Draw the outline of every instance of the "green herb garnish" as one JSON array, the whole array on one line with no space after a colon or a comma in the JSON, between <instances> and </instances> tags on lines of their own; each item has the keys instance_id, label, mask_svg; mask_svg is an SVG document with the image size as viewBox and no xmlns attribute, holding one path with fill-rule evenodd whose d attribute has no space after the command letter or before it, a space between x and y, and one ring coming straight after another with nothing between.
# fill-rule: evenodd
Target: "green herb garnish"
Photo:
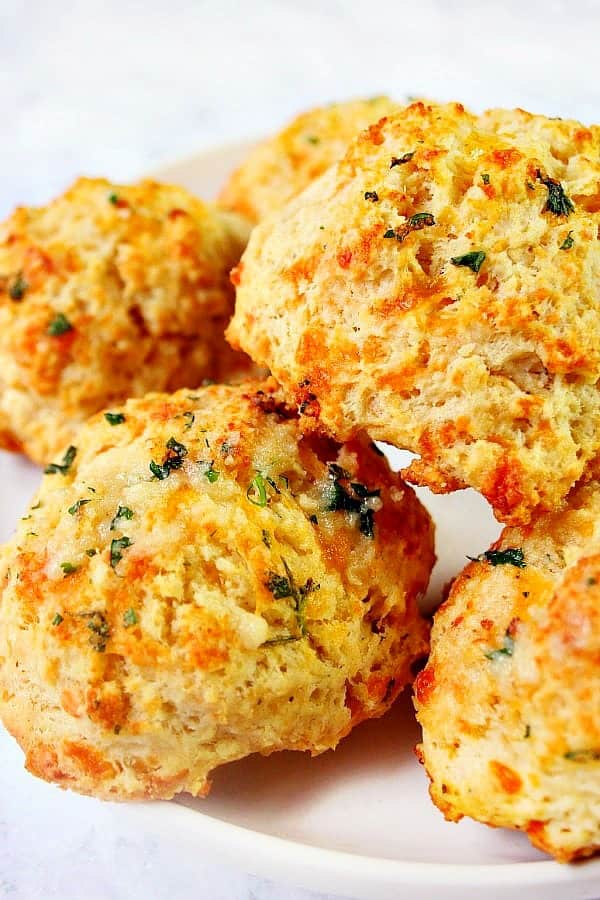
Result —
<instances>
[{"instance_id":1,"label":"green herb garnish","mask_svg":"<svg viewBox=\"0 0 600 900\"><path fill-rule=\"evenodd\" d=\"M411 232L435 225L435 219L432 213L426 212L422 212L414 214L408 218L405 224L394 229L390 228L383 235L384 238L394 238L401 243Z\"/></svg>"},{"instance_id":2,"label":"green herb garnish","mask_svg":"<svg viewBox=\"0 0 600 900\"><path fill-rule=\"evenodd\" d=\"M130 607L125 612L123 616L123 623L126 628L134 626L138 623L138 618L136 613L134 609Z\"/></svg>"},{"instance_id":3,"label":"green herb garnish","mask_svg":"<svg viewBox=\"0 0 600 900\"><path fill-rule=\"evenodd\" d=\"M600 761L600 748L590 748L588 749L584 749L568 751L563 755L565 759L576 762L585 762Z\"/></svg>"},{"instance_id":4,"label":"green herb garnish","mask_svg":"<svg viewBox=\"0 0 600 900\"><path fill-rule=\"evenodd\" d=\"M262 531L262 541L264 545L268 548L272 547L271 546L271 539L268 531L264 529Z\"/></svg>"},{"instance_id":5,"label":"green herb garnish","mask_svg":"<svg viewBox=\"0 0 600 900\"><path fill-rule=\"evenodd\" d=\"M131 520L134 515L133 511L128 507L119 505L116 513L111 522L110 530L115 530L118 521L122 519Z\"/></svg>"},{"instance_id":6,"label":"green herb garnish","mask_svg":"<svg viewBox=\"0 0 600 900\"><path fill-rule=\"evenodd\" d=\"M190 430L194 422L195 418L195 414L190 411L185 411L182 415L186 420L186 424L184 427L184 431Z\"/></svg>"},{"instance_id":7,"label":"green herb garnish","mask_svg":"<svg viewBox=\"0 0 600 900\"><path fill-rule=\"evenodd\" d=\"M481 177L483 182L485 185L489 185L490 181L490 177L488 173L482 173Z\"/></svg>"},{"instance_id":8,"label":"green herb garnish","mask_svg":"<svg viewBox=\"0 0 600 900\"><path fill-rule=\"evenodd\" d=\"M379 197L377 192L375 191L366 191L364 194L364 199L373 202L377 202L379 201Z\"/></svg>"},{"instance_id":9,"label":"green herb garnish","mask_svg":"<svg viewBox=\"0 0 600 900\"><path fill-rule=\"evenodd\" d=\"M110 550L110 564L113 569L116 569L116 567L122 558L122 550L129 548L133 544L128 536L124 536L121 538L112 540Z\"/></svg>"},{"instance_id":10,"label":"green herb garnish","mask_svg":"<svg viewBox=\"0 0 600 900\"><path fill-rule=\"evenodd\" d=\"M307 135L306 138L307 142L314 145L320 143L320 138L317 136L311 135Z\"/></svg>"},{"instance_id":11,"label":"green herb garnish","mask_svg":"<svg viewBox=\"0 0 600 900\"><path fill-rule=\"evenodd\" d=\"M214 461L211 460L210 462L200 462L200 466L205 477L210 483L214 483L218 480L219 476L219 471L214 469Z\"/></svg>"},{"instance_id":12,"label":"green herb garnish","mask_svg":"<svg viewBox=\"0 0 600 900\"><path fill-rule=\"evenodd\" d=\"M256 506L263 507L267 505L268 500L265 480L261 473L257 473L251 482L247 490L247 499Z\"/></svg>"},{"instance_id":13,"label":"green herb garnish","mask_svg":"<svg viewBox=\"0 0 600 900\"><path fill-rule=\"evenodd\" d=\"M289 578L272 571L268 572L268 578L266 585L268 589L276 600L294 596L294 591Z\"/></svg>"},{"instance_id":14,"label":"green herb garnish","mask_svg":"<svg viewBox=\"0 0 600 900\"><path fill-rule=\"evenodd\" d=\"M91 502L91 499L78 499L72 506L68 508L68 513L73 516L81 509L81 507Z\"/></svg>"},{"instance_id":15,"label":"green herb garnish","mask_svg":"<svg viewBox=\"0 0 600 900\"><path fill-rule=\"evenodd\" d=\"M327 502L325 507L326 511L343 511L356 514L358 518L360 531L365 537L374 538L374 511L368 500L380 497L380 489L370 490L358 482L349 482L350 474L336 464L329 464L329 474L330 482L326 490Z\"/></svg>"},{"instance_id":16,"label":"green herb garnish","mask_svg":"<svg viewBox=\"0 0 600 900\"><path fill-rule=\"evenodd\" d=\"M56 613L51 623L55 627L61 624L64 620L62 616L58 613Z\"/></svg>"},{"instance_id":17,"label":"green herb garnish","mask_svg":"<svg viewBox=\"0 0 600 900\"><path fill-rule=\"evenodd\" d=\"M73 326L63 313L58 313L50 322L47 329L47 334L54 337L60 336L74 329Z\"/></svg>"},{"instance_id":18,"label":"green herb garnish","mask_svg":"<svg viewBox=\"0 0 600 900\"><path fill-rule=\"evenodd\" d=\"M85 551L87 556L91 558L92 557L96 555L98 551L94 548L89 548Z\"/></svg>"},{"instance_id":19,"label":"green herb garnish","mask_svg":"<svg viewBox=\"0 0 600 900\"><path fill-rule=\"evenodd\" d=\"M78 566L74 565L69 562L64 562L60 564L60 566L64 573L65 577L74 573L78 570Z\"/></svg>"},{"instance_id":20,"label":"green herb garnish","mask_svg":"<svg viewBox=\"0 0 600 900\"><path fill-rule=\"evenodd\" d=\"M473 251L462 255L451 258L451 262L454 266L461 267L469 267L474 273L478 273L486 257L486 253L483 251Z\"/></svg>"},{"instance_id":21,"label":"green herb garnish","mask_svg":"<svg viewBox=\"0 0 600 900\"><path fill-rule=\"evenodd\" d=\"M399 165L404 164L411 160L414 155L415 151L411 151L413 152L408 152L399 157L392 157L390 165L390 168L392 168Z\"/></svg>"},{"instance_id":22,"label":"green herb garnish","mask_svg":"<svg viewBox=\"0 0 600 900\"><path fill-rule=\"evenodd\" d=\"M508 564L521 568L525 568L526 564L524 560L524 554L522 549L518 548L508 548L504 550L490 550L486 551L482 554L483 558L493 566Z\"/></svg>"},{"instance_id":23,"label":"green herb garnish","mask_svg":"<svg viewBox=\"0 0 600 900\"><path fill-rule=\"evenodd\" d=\"M425 227L429 227L435 225L435 220L433 214L426 212L419 212L421 213L416 213L409 217L408 224L411 230L419 230Z\"/></svg>"},{"instance_id":24,"label":"green herb garnish","mask_svg":"<svg viewBox=\"0 0 600 900\"><path fill-rule=\"evenodd\" d=\"M77 454L77 448L73 446L69 446L60 464L54 463L49 464L44 470L45 474L55 474L59 473L65 476L69 470Z\"/></svg>"},{"instance_id":25,"label":"green herb garnish","mask_svg":"<svg viewBox=\"0 0 600 900\"><path fill-rule=\"evenodd\" d=\"M547 176L542 175L541 171L537 170L537 180L544 185L548 191L548 197L542 212L550 212L557 216L563 216L568 217L575 209L574 204L566 194L560 182Z\"/></svg>"},{"instance_id":26,"label":"green herb garnish","mask_svg":"<svg viewBox=\"0 0 600 900\"><path fill-rule=\"evenodd\" d=\"M513 656L515 641L508 633L504 637L503 642L503 646L501 647L485 653L485 658L492 660L497 660L506 657L511 657Z\"/></svg>"},{"instance_id":27,"label":"green herb garnish","mask_svg":"<svg viewBox=\"0 0 600 900\"><path fill-rule=\"evenodd\" d=\"M22 300L29 286L23 277L21 273L19 273L11 284L8 292L11 299L17 302Z\"/></svg>"},{"instance_id":28,"label":"green herb garnish","mask_svg":"<svg viewBox=\"0 0 600 900\"><path fill-rule=\"evenodd\" d=\"M119 202L119 198L117 194L113 192L108 195L108 200L111 204L116 206Z\"/></svg>"},{"instance_id":29,"label":"green herb garnish","mask_svg":"<svg viewBox=\"0 0 600 900\"><path fill-rule=\"evenodd\" d=\"M266 585L275 599L282 599L291 598L293 602L293 607L296 617L298 627L302 636L306 635L307 631L304 608L308 597L311 593L320 590L320 585L315 583L310 577L303 586L297 587L292 573L285 559L281 558L285 571L285 577L273 571L269 571Z\"/></svg>"},{"instance_id":30,"label":"green herb garnish","mask_svg":"<svg viewBox=\"0 0 600 900\"><path fill-rule=\"evenodd\" d=\"M107 412L103 415L107 421L111 426L115 426L123 423L126 421L124 413L117 413Z\"/></svg>"},{"instance_id":31,"label":"green herb garnish","mask_svg":"<svg viewBox=\"0 0 600 900\"><path fill-rule=\"evenodd\" d=\"M92 633L89 639L89 643L93 649L99 652L104 652L110 634L110 630L106 618L103 613L97 612L81 613L80 617L88 619L87 626Z\"/></svg>"},{"instance_id":32,"label":"green herb garnish","mask_svg":"<svg viewBox=\"0 0 600 900\"><path fill-rule=\"evenodd\" d=\"M566 237L558 249L563 250L568 250L572 248L574 244L574 239L572 236L572 231L569 231Z\"/></svg>"},{"instance_id":33,"label":"green herb garnish","mask_svg":"<svg viewBox=\"0 0 600 900\"><path fill-rule=\"evenodd\" d=\"M163 480L167 478L171 472L182 467L184 458L188 455L188 451L186 447L171 437L166 444L167 451L161 465L152 460L149 467L153 475L159 480Z\"/></svg>"},{"instance_id":34,"label":"green herb garnish","mask_svg":"<svg viewBox=\"0 0 600 900\"><path fill-rule=\"evenodd\" d=\"M286 634L265 641L259 646L263 647L286 643L293 642L301 640L302 635L296 635Z\"/></svg>"}]
</instances>

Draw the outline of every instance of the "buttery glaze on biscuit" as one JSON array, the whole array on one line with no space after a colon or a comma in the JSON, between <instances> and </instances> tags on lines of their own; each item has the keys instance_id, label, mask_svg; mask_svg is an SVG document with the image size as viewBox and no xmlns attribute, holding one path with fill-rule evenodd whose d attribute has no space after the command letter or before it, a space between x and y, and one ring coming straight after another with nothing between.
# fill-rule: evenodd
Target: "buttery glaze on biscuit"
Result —
<instances>
[{"instance_id":1,"label":"buttery glaze on biscuit","mask_svg":"<svg viewBox=\"0 0 600 900\"><path fill-rule=\"evenodd\" d=\"M424 736L418 752L431 778L431 798L450 821L469 816L487 824L524 830L534 845L565 862L600 851L600 482L595 478L572 491L565 511L540 517L527 528L506 528L497 545L467 566L455 582L448 599L434 618L431 659L416 681L416 705Z\"/></svg>"},{"instance_id":2,"label":"buttery glaze on biscuit","mask_svg":"<svg viewBox=\"0 0 600 900\"><path fill-rule=\"evenodd\" d=\"M46 463L73 440L78 424L103 407L152 390L171 390L200 383L204 378L225 378L250 368L247 358L230 350L222 335L233 309L233 291L227 275L242 253L250 229L242 220L199 201L183 189L148 181L132 186L114 185L104 180L80 179L64 194L44 208L19 208L0 228L0 447L24 452L37 462Z\"/></svg>"},{"instance_id":3,"label":"buttery glaze on biscuit","mask_svg":"<svg viewBox=\"0 0 600 900\"><path fill-rule=\"evenodd\" d=\"M490 111L477 119L458 104L443 106L416 103L372 125L351 143L343 159L287 206L255 229L236 274L236 312L229 330L230 339L267 366L299 404L310 400L314 421L344 440L364 428L371 436L419 453L407 477L442 492L470 485L486 496L500 521L526 522L533 512L557 508L600 446L600 432L594 425L600 417L600 129L515 111Z\"/></svg>"},{"instance_id":4,"label":"buttery glaze on biscuit","mask_svg":"<svg viewBox=\"0 0 600 900\"><path fill-rule=\"evenodd\" d=\"M0 555L0 717L22 746L30 772L68 788L105 798L171 797L179 791L206 794L214 767L254 752L299 749L316 754L334 746L361 720L381 715L413 676L413 665L428 649L428 624L418 613L417 600L426 588L434 559L432 521L413 493L363 439L343 445L311 435L302 437L295 414L285 406L271 383L233 387L216 386L168 395L152 394L96 416L78 433L77 444L54 462L17 533Z\"/></svg>"}]
</instances>

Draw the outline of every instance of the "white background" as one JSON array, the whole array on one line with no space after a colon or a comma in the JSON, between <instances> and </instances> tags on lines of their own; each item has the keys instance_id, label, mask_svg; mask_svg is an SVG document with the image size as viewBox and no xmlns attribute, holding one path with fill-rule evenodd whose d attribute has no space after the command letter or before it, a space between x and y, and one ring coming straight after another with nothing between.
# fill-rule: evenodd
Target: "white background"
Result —
<instances>
[{"instance_id":1,"label":"white background","mask_svg":"<svg viewBox=\"0 0 600 900\"><path fill-rule=\"evenodd\" d=\"M316 103L357 95L426 95L440 99L459 99L477 109L493 105L519 105L544 113L600 122L600 5L596 2L555 2L453 3L449 0L300 2L200 0L74 2L55 0L22 3L0 0L0 217L20 202L44 202L80 173L128 180L174 159L218 143L273 131L295 112ZM194 856L130 828L115 832L115 811L84 798L66 797L53 787L36 785L20 768L19 750L2 734L0 746L0 897L29 900L146 900L189 897L216 900L302 900L316 896L212 865L199 848Z\"/></svg>"}]
</instances>

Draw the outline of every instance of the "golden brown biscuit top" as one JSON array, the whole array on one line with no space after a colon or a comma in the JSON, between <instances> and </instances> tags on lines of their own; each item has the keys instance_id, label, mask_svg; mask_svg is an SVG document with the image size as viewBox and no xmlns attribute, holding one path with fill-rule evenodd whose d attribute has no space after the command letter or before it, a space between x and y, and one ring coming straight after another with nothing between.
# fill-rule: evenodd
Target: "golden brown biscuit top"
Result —
<instances>
[{"instance_id":1,"label":"golden brown biscuit top","mask_svg":"<svg viewBox=\"0 0 600 900\"><path fill-rule=\"evenodd\" d=\"M391 556L380 586L386 609L423 589L422 560L430 557L428 514L413 501L413 492L391 473L384 459L360 442L342 447L324 438L300 438L296 415L283 404L273 384L248 383L244 388L215 386L168 395L150 395L94 417L79 433L78 443L47 467L42 488L3 557L3 589L16 597L23 617L37 616L48 638L64 648L73 643L94 657L94 651L125 654L134 662L168 660L170 643L176 645L180 664L209 668L222 662L233 642L247 640L250 645L302 639L312 620L350 616L354 581L368 575L375 558ZM186 592L202 591L205 603L201 611L187 605ZM415 560L415 582L397 583L400 569L409 571ZM197 617L205 615L214 588L214 621L201 623ZM403 553L398 565L391 563L401 545ZM225 607L216 596L225 591Z\"/></svg>"},{"instance_id":2,"label":"golden brown biscuit top","mask_svg":"<svg viewBox=\"0 0 600 900\"><path fill-rule=\"evenodd\" d=\"M523 113L490 112L477 119L459 104L439 106L419 102L372 125L352 142L343 159L283 211L257 227L235 276L238 289L236 312L229 333L231 340L253 353L291 391L307 380L319 403L322 423L343 438L362 426L375 437L416 450L451 482L472 484L485 493L504 518L522 517L541 500L542 487L525 484L517 469L523 460L509 460L516 487L501 494L499 446L512 444L524 421L531 430L524 447L549 444L551 431L559 433L571 415L566 398L571 382L582 391L600 376L600 248L600 129L573 122L553 121ZM438 459L430 446L474 446L480 440L497 444L493 462ZM562 496L581 472L565 448L568 473ZM570 422L575 443L588 440L575 415ZM479 404L478 390L484 379L486 395ZM534 467L533 452L523 468ZM551 392L551 410L543 397Z\"/></svg>"}]
</instances>

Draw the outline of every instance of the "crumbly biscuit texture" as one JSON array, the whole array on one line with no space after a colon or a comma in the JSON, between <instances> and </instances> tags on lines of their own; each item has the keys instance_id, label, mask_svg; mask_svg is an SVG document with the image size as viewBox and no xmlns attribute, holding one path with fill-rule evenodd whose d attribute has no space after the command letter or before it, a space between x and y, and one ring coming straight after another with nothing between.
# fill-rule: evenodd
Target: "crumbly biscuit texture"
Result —
<instances>
[{"instance_id":1,"label":"crumbly biscuit texture","mask_svg":"<svg viewBox=\"0 0 600 900\"><path fill-rule=\"evenodd\" d=\"M600 851L600 482L592 480L575 488L564 511L543 516L527 528L506 528L498 544L467 567L455 582L449 597L435 616L430 661L416 681L416 705L424 736L418 752L431 778L430 796L450 821L468 816L491 825L524 830L535 846L565 862Z\"/></svg>"},{"instance_id":2,"label":"crumbly biscuit texture","mask_svg":"<svg viewBox=\"0 0 600 900\"><path fill-rule=\"evenodd\" d=\"M181 790L204 795L214 767L254 752L298 749L316 754L333 747L359 721L382 714L413 676L414 665L427 650L428 625L416 609L433 565L432 524L414 494L364 440L341 445L312 435L302 436L295 417L270 382L150 395L93 417L79 432L77 445L55 461L32 505L0 557L0 716L25 750L27 768L36 775L81 792L112 799L170 797Z\"/></svg>"},{"instance_id":3,"label":"crumbly biscuit texture","mask_svg":"<svg viewBox=\"0 0 600 900\"><path fill-rule=\"evenodd\" d=\"M72 440L80 423L103 407L152 390L170 390L199 384L202 380L234 377L239 370L249 372L248 358L232 351L222 335L233 310L233 292L228 276L246 244L249 228L242 219L199 201L183 189L150 181L131 186L115 185L101 179L80 179L64 194L43 208L18 208L0 228L0 447L23 451L38 463L45 463Z\"/></svg>"},{"instance_id":4,"label":"crumbly biscuit texture","mask_svg":"<svg viewBox=\"0 0 600 900\"><path fill-rule=\"evenodd\" d=\"M256 227L234 278L238 286L235 316L229 330L230 339L269 367L291 396L310 405L314 421L343 440L364 429L372 436L420 454L407 476L442 492L470 485L485 495L502 521L518 525L541 511L556 509L599 449L600 378L600 129L571 121L555 121L523 112L492 110L477 118L458 104L436 105L418 102L379 121L353 140L343 158L282 211Z\"/></svg>"}]
</instances>

